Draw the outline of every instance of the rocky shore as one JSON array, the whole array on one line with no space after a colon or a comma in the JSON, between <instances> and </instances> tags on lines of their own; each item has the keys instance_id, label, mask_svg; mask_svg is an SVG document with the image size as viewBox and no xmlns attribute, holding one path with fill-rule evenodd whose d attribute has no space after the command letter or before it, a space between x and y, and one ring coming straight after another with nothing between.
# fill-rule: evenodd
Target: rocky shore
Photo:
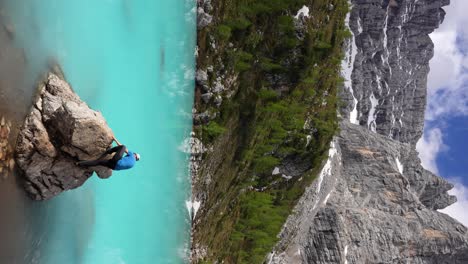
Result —
<instances>
[{"instance_id":1,"label":"rocky shore","mask_svg":"<svg viewBox=\"0 0 468 264\"><path fill-rule=\"evenodd\" d=\"M7 179L11 175L13 170L15 166L15 163L13 155L13 148L11 144L10 145L11 139L11 121L4 118L6 117L1 117L0 122L0 179Z\"/></svg>"},{"instance_id":2,"label":"rocky shore","mask_svg":"<svg viewBox=\"0 0 468 264\"><path fill-rule=\"evenodd\" d=\"M30 112L20 130L16 145L16 161L24 177L26 190L31 197L36 200L44 200L49 199L67 190L79 187L95 172L102 178L107 178L112 174L111 170L100 166L96 167L86 168L76 165L76 161L96 159L112 144L113 135L112 131L108 126L102 114L91 109L75 94L69 84L58 74L50 73L45 80L38 85L38 93Z\"/></svg>"}]
</instances>

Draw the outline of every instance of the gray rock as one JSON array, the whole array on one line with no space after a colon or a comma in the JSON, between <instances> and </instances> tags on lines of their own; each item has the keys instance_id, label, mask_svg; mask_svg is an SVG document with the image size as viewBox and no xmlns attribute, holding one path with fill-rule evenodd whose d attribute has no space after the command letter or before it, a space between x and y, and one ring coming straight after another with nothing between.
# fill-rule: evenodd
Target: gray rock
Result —
<instances>
[{"instance_id":1,"label":"gray rock","mask_svg":"<svg viewBox=\"0 0 468 264\"><path fill-rule=\"evenodd\" d=\"M214 102L217 107L220 107L223 101L222 97L219 95L218 95L214 98Z\"/></svg>"},{"instance_id":2,"label":"gray rock","mask_svg":"<svg viewBox=\"0 0 468 264\"><path fill-rule=\"evenodd\" d=\"M213 17L209 14L205 12L205 11L202 7L198 7L197 12L197 25L198 29L201 29L211 24L212 23Z\"/></svg>"},{"instance_id":3,"label":"gray rock","mask_svg":"<svg viewBox=\"0 0 468 264\"><path fill-rule=\"evenodd\" d=\"M429 61L433 55L433 44L428 35L443 21L445 13L441 7L449 4L449 0L412 0L400 1L362 0L352 0L352 9L350 13L349 25L354 36L351 40L354 44L354 50L350 44L348 51L354 57L351 78L353 93L358 102L357 107L359 124L394 139L415 144L422 135L426 102L426 93L427 75L429 71ZM353 101L348 99L348 106L343 108L342 116L348 117L353 107ZM371 97L375 97L376 104L373 108Z\"/></svg>"},{"instance_id":4,"label":"gray rock","mask_svg":"<svg viewBox=\"0 0 468 264\"><path fill-rule=\"evenodd\" d=\"M203 9L207 12L211 12L213 9L213 7L211 3L211 0L197 0L197 2L198 6L203 7Z\"/></svg>"},{"instance_id":5,"label":"gray rock","mask_svg":"<svg viewBox=\"0 0 468 264\"><path fill-rule=\"evenodd\" d=\"M214 88L213 86L212 91L215 93L220 93L226 90L226 87L223 85L222 80L220 77L218 77L214 84Z\"/></svg>"},{"instance_id":6,"label":"gray rock","mask_svg":"<svg viewBox=\"0 0 468 264\"><path fill-rule=\"evenodd\" d=\"M113 173L110 169L99 167L85 168L75 165L76 161L94 159L100 156L112 143L113 133L100 113L92 110L74 93L68 83L55 74L49 74L47 78L39 87L38 94L30 113L26 118L18 137L16 148L16 162L24 175L26 191L36 200L44 200L49 199L67 190L79 187L95 172L102 178L107 178Z\"/></svg>"},{"instance_id":7,"label":"gray rock","mask_svg":"<svg viewBox=\"0 0 468 264\"><path fill-rule=\"evenodd\" d=\"M204 91L208 91L209 87L208 86L208 75L206 71L205 70L197 69L195 79L197 83L198 84L202 87Z\"/></svg>"},{"instance_id":8,"label":"gray rock","mask_svg":"<svg viewBox=\"0 0 468 264\"><path fill-rule=\"evenodd\" d=\"M207 110L201 113L194 113L193 116L194 125L206 124L217 117L217 112L213 113Z\"/></svg>"},{"instance_id":9,"label":"gray rock","mask_svg":"<svg viewBox=\"0 0 468 264\"><path fill-rule=\"evenodd\" d=\"M202 94L201 97L204 103L206 103L206 104L210 102L211 98L213 97L213 93L209 92L208 93Z\"/></svg>"},{"instance_id":10,"label":"gray rock","mask_svg":"<svg viewBox=\"0 0 468 264\"><path fill-rule=\"evenodd\" d=\"M271 263L443 263L468 263L468 229L452 218L435 210L443 208L455 202L456 198L445 193L453 186L443 179L423 169L412 145L398 142L372 132L360 126L344 122L341 125L341 132L335 141L337 153L331 160L331 171L309 187L285 225L281 234L281 241L270 257ZM398 162L402 164L399 169Z\"/></svg>"}]
</instances>

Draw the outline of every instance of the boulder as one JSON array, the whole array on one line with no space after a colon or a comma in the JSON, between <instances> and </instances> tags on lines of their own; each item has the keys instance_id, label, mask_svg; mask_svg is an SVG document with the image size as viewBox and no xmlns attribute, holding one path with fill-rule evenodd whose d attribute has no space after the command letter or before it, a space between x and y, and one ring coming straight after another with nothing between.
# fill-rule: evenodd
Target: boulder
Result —
<instances>
[{"instance_id":1,"label":"boulder","mask_svg":"<svg viewBox=\"0 0 468 264\"><path fill-rule=\"evenodd\" d=\"M45 80L39 84L37 95L30 112L25 119L18 136L15 153L16 162L24 177L26 191L34 200L47 200L67 190L79 187L95 172L102 178L107 178L113 173L110 169L100 166L88 168L76 165L76 161L96 159L112 144L113 134L101 113L90 109L87 104L83 102L64 79L56 74L50 73Z\"/></svg>"}]
</instances>

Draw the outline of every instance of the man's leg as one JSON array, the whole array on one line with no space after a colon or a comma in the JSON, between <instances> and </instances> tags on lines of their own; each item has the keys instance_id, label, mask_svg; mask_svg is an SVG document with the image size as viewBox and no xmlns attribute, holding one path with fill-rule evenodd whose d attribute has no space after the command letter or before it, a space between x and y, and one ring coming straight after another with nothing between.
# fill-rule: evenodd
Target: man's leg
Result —
<instances>
[{"instance_id":1,"label":"man's leg","mask_svg":"<svg viewBox=\"0 0 468 264\"><path fill-rule=\"evenodd\" d=\"M125 146L123 145L118 145L120 146L116 146L111 148L107 150L106 151L104 154L110 154L116 152L117 152L123 147Z\"/></svg>"},{"instance_id":2,"label":"man's leg","mask_svg":"<svg viewBox=\"0 0 468 264\"><path fill-rule=\"evenodd\" d=\"M90 167L91 166L104 166L113 169L117 163L119 159L120 160L124 154L126 149L125 145L120 145L107 150L99 159L90 161L83 161L77 162L77 165ZM114 152L116 152L112 158L113 159L102 159L105 155L113 153Z\"/></svg>"},{"instance_id":3,"label":"man's leg","mask_svg":"<svg viewBox=\"0 0 468 264\"><path fill-rule=\"evenodd\" d=\"M120 147L114 155L112 159L111 160L113 163L114 161L116 165L118 161L122 158L125 153L126 148L125 145L122 145L117 147Z\"/></svg>"},{"instance_id":4,"label":"man's leg","mask_svg":"<svg viewBox=\"0 0 468 264\"><path fill-rule=\"evenodd\" d=\"M119 145L121 146L116 146L109 149L104 152L98 159L102 159L103 158L107 155L112 154L112 153L120 151L123 147L124 148L126 147L123 145Z\"/></svg>"},{"instance_id":5,"label":"man's leg","mask_svg":"<svg viewBox=\"0 0 468 264\"><path fill-rule=\"evenodd\" d=\"M85 161L77 162L77 165L88 167L95 166L103 166L107 167L111 169L114 169L113 163L111 161L113 160L101 159L97 159L99 160Z\"/></svg>"}]
</instances>

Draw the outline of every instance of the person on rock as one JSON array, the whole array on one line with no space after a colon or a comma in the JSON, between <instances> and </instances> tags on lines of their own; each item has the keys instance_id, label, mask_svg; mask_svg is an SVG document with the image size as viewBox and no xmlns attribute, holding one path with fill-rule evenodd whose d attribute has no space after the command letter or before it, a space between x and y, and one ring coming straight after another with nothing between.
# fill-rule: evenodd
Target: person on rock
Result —
<instances>
[{"instance_id":1,"label":"person on rock","mask_svg":"<svg viewBox=\"0 0 468 264\"><path fill-rule=\"evenodd\" d=\"M109 149L102 155L98 159L89 161L83 161L77 162L77 165L89 167L92 166L104 166L109 168L113 170L123 170L132 168L135 164L140 158L140 154L129 151L125 145L123 145L114 137L113 139L118 145ZM111 154L115 153L112 158L109 159L103 158L107 155ZM124 157L124 152L126 154Z\"/></svg>"}]
</instances>

